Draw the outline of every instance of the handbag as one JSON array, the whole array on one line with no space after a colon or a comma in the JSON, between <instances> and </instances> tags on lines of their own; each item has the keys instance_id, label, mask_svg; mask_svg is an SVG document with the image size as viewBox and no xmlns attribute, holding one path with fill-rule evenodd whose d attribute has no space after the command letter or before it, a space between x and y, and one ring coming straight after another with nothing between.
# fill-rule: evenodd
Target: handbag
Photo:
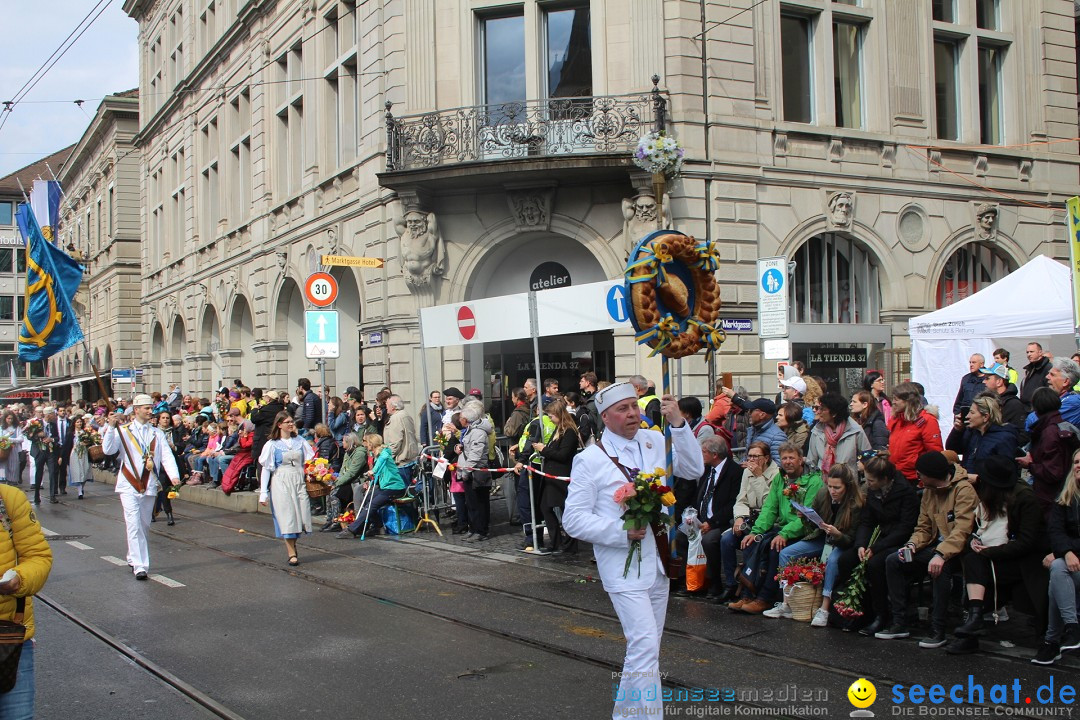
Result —
<instances>
[{"instance_id":1,"label":"handbag","mask_svg":"<svg viewBox=\"0 0 1080 720\"><path fill-rule=\"evenodd\" d=\"M11 621L0 620L0 693L6 693L12 690L16 684L21 656L21 651L26 638L26 628L23 622L26 601L23 596L16 599L16 611ZM0 520L7 531L14 547L12 523L2 498L0 498ZM16 549L16 564L18 564L18 554Z\"/></svg>"}]
</instances>

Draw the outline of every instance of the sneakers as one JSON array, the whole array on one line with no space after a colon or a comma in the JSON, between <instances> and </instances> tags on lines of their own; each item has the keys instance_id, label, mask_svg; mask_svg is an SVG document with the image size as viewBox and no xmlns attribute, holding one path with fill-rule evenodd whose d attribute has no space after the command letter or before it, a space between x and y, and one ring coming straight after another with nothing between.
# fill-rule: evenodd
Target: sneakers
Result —
<instances>
[{"instance_id":1,"label":"sneakers","mask_svg":"<svg viewBox=\"0 0 1080 720\"><path fill-rule=\"evenodd\" d=\"M815 613L810 623L811 627L826 627L828 624L829 612L823 608L819 608Z\"/></svg>"},{"instance_id":2,"label":"sneakers","mask_svg":"<svg viewBox=\"0 0 1080 720\"><path fill-rule=\"evenodd\" d=\"M792 618L792 612L789 606L784 602L778 602L770 609L762 612L763 617L772 618Z\"/></svg>"},{"instance_id":3,"label":"sneakers","mask_svg":"<svg viewBox=\"0 0 1080 720\"><path fill-rule=\"evenodd\" d=\"M898 624L894 624L883 630L875 633L874 637L878 639L883 639L888 640L906 638L910 636L910 633L905 626Z\"/></svg>"},{"instance_id":4,"label":"sneakers","mask_svg":"<svg viewBox=\"0 0 1080 720\"><path fill-rule=\"evenodd\" d=\"M1072 650L1080 648L1080 625L1072 623L1065 626L1061 641L1061 650Z\"/></svg>"},{"instance_id":5,"label":"sneakers","mask_svg":"<svg viewBox=\"0 0 1080 720\"><path fill-rule=\"evenodd\" d=\"M346 529L339 532L335 537L338 539L354 539L357 537L353 533Z\"/></svg>"},{"instance_id":6,"label":"sneakers","mask_svg":"<svg viewBox=\"0 0 1080 720\"><path fill-rule=\"evenodd\" d=\"M1039 648L1035 657L1031 659L1031 663L1042 665L1051 665L1056 661L1061 658L1061 647L1058 643L1048 642L1044 641Z\"/></svg>"},{"instance_id":7,"label":"sneakers","mask_svg":"<svg viewBox=\"0 0 1080 720\"><path fill-rule=\"evenodd\" d=\"M920 648L929 649L940 648L948 643L948 637L943 631L937 630L932 630L931 634L921 639L918 644Z\"/></svg>"}]
</instances>

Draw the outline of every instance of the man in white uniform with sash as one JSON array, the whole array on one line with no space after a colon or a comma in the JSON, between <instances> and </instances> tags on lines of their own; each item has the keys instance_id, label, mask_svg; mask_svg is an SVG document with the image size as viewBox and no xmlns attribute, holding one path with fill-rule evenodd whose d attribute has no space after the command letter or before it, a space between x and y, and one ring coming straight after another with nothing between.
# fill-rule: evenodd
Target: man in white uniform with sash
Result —
<instances>
[{"instance_id":1,"label":"man in white uniform with sash","mask_svg":"<svg viewBox=\"0 0 1080 720\"><path fill-rule=\"evenodd\" d=\"M623 670L616 695L612 718L635 716L662 717L663 709L659 664L659 653L667 607L669 582L653 531L623 529L623 508L613 500L615 491L638 471L651 472L666 465L664 434L640 428L641 418L635 387L625 382L608 386L593 396L606 429L600 441L575 457L563 517L564 528L571 537L593 543L599 575L618 615L627 643ZM702 452L692 431L680 413L675 397L664 395L660 409L672 432L674 475L682 477L700 477L704 471ZM642 540L641 561L634 558L624 578L626 560L632 540ZM660 545L666 547L666 534Z\"/></svg>"},{"instance_id":2,"label":"man in white uniform with sash","mask_svg":"<svg viewBox=\"0 0 1080 720\"><path fill-rule=\"evenodd\" d=\"M118 459L120 467L115 488L121 499L126 527L128 549L127 560L137 580L146 580L148 576L149 560L147 537L156 495L163 484L175 485L179 484L179 474L174 457L162 432L150 422L152 414L152 398L142 393L133 399L132 422L120 428L118 414L111 414L102 441L103 451L107 454L119 453Z\"/></svg>"}]
</instances>

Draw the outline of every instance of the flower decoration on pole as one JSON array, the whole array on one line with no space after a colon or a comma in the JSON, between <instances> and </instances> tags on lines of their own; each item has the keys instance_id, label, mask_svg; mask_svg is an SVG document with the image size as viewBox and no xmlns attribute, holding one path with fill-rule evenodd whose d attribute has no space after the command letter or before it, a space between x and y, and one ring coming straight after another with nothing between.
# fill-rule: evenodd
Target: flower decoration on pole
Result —
<instances>
[{"instance_id":1,"label":"flower decoration on pole","mask_svg":"<svg viewBox=\"0 0 1080 720\"><path fill-rule=\"evenodd\" d=\"M652 131L639 138L638 144L633 156L634 163L641 169L654 174L659 173L667 177L674 177L680 170L684 159L685 151L677 139L663 131Z\"/></svg>"}]
</instances>

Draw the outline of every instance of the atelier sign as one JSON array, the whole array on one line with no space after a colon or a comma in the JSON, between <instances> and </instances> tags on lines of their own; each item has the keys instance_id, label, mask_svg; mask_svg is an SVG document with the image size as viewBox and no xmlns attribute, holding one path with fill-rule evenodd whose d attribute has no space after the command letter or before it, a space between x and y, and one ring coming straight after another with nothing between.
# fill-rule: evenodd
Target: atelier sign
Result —
<instances>
[{"instance_id":1,"label":"atelier sign","mask_svg":"<svg viewBox=\"0 0 1080 720\"><path fill-rule=\"evenodd\" d=\"M530 290L537 291L569 286L572 284L569 271L558 262L544 262L535 268L530 277L529 284Z\"/></svg>"}]
</instances>

